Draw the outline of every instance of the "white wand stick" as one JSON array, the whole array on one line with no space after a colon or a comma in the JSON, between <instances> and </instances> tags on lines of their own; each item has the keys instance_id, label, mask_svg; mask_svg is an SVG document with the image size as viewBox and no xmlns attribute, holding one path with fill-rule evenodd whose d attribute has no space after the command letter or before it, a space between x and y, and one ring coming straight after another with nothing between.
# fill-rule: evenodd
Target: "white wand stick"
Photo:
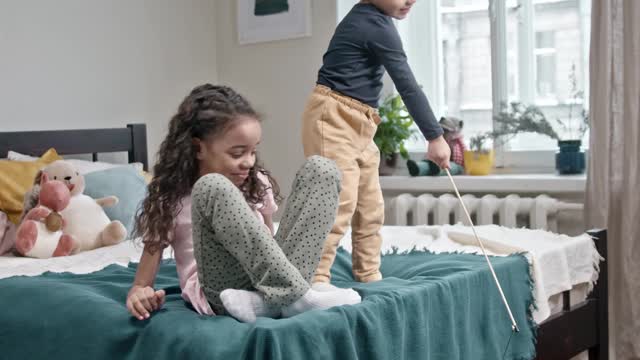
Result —
<instances>
[{"instance_id":1,"label":"white wand stick","mask_svg":"<svg viewBox=\"0 0 640 360\"><path fill-rule=\"evenodd\" d=\"M517 325L511 310L509 306L498 279L492 265L487 255L483 244L476 232L474 225L467 209L450 172L446 167L445 170L454 189L457 196L466 215L467 219L470 224L476 240L480 246L494 279L507 311L512 323L512 331L519 332L519 329Z\"/></svg>"}]
</instances>

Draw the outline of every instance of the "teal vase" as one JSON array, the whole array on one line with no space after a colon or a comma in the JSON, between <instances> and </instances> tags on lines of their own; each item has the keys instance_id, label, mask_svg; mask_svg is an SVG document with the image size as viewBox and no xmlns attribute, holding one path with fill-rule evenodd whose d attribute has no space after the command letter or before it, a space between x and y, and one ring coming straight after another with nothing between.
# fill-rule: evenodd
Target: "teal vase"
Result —
<instances>
[{"instance_id":1,"label":"teal vase","mask_svg":"<svg viewBox=\"0 0 640 360\"><path fill-rule=\"evenodd\" d=\"M558 140L559 151L556 154L556 169L560 175L567 175L580 174L584 173L586 164L584 151L581 151L581 140Z\"/></svg>"}]
</instances>

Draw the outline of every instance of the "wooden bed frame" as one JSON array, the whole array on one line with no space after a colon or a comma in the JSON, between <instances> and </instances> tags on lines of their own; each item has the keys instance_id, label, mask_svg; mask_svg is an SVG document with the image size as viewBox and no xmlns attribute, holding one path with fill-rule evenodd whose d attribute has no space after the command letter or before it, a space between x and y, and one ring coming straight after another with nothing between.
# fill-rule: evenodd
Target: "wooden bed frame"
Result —
<instances>
[{"instance_id":1,"label":"wooden bed frame","mask_svg":"<svg viewBox=\"0 0 640 360\"><path fill-rule=\"evenodd\" d=\"M585 301L573 306L570 305L570 291L563 292L563 310L559 313L555 314L540 324L537 336L537 359L568 359L588 349L590 360L609 360L608 303L608 275L606 260L600 263L599 279L592 292ZM607 230L593 230L588 232L595 240L597 250L604 259L608 259L607 254Z\"/></svg>"},{"instance_id":2,"label":"wooden bed frame","mask_svg":"<svg viewBox=\"0 0 640 360\"><path fill-rule=\"evenodd\" d=\"M93 161L97 161L97 153L127 152L129 163L138 162L143 164L144 170L148 170L146 124L129 124L124 128L65 130L31 131L19 132L0 132L0 158L6 158L9 150L34 156L39 156L52 147L61 155L92 154Z\"/></svg>"},{"instance_id":3,"label":"wooden bed frame","mask_svg":"<svg viewBox=\"0 0 640 360\"><path fill-rule=\"evenodd\" d=\"M563 310L540 324L537 335L537 359L568 359L584 351L588 351L590 360L609 360L608 323L608 297L607 262L601 262L599 280L586 300L574 306L570 306L570 294L567 290L563 295ZM8 132L0 133L0 158L4 158L10 150L35 156L39 156L52 146L61 154L92 154L95 162L98 153L113 152L128 152L128 162L140 162L148 169L146 126L142 124L130 124L125 128L73 130L32 131L24 132ZM588 233L595 238L597 250L603 257L607 259L607 230L593 230Z\"/></svg>"}]
</instances>

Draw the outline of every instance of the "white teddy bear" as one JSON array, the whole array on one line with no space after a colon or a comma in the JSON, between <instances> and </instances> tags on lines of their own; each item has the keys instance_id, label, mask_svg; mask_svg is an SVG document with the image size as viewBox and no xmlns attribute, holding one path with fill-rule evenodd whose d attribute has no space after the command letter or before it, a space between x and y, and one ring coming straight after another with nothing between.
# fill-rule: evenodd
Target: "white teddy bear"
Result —
<instances>
[{"instance_id":1,"label":"white teddy bear","mask_svg":"<svg viewBox=\"0 0 640 360\"><path fill-rule=\"evenodd\" d=\"M125 239L127 235L127 230L121 222L116 220L112 221L106 215L102 207L116 205L118 200L115 196L111 196L98 199L94 199L84 194L85 184L84 178L75 168L72 164L63 160L58 160L46 166L38 175L33 189L25 196L25 208L23 214L27 214L30 210L31 205L36 203L39 197L40 179L43 172L49 180L57 180L66 184L70 191L71 196L69 203L60 213L64 223L63 234L68 235L72 238L74 243L71 254L94 249L105 246L114 245Z\"/></svg>"}]
</instances>

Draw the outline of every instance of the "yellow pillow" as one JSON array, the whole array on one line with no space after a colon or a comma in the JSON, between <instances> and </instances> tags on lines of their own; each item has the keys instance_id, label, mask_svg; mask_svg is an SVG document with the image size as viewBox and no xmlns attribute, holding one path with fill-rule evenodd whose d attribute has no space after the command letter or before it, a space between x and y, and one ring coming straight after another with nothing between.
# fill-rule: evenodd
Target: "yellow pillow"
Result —
<instances>
[{"instance_id":1,"label":"yellow pillow","mask_svg":"<svg viewBox=\"0 0 640 360\"><path fill-rule=\"evenodd\" d=\"M143 170L142 173L142 175L144 179L146 184L149 185L153 178L153 175L149 172Z\"/></svg>"},{"instance_id":2,"label":"yellow pillow","mask_svg":"<svg viewBox=\"0 0 640 360\"><path fill-rule=\"evenodd\" d=\"M25 193L32 187L36 174L41 168L54 161L62 159L52 147L44 153L40 158L35 161L18 161L0 160L0 210L6 213L10 221L17 224L19 220L23 207L24 197Z\"/></svg>"}]
</instances>

